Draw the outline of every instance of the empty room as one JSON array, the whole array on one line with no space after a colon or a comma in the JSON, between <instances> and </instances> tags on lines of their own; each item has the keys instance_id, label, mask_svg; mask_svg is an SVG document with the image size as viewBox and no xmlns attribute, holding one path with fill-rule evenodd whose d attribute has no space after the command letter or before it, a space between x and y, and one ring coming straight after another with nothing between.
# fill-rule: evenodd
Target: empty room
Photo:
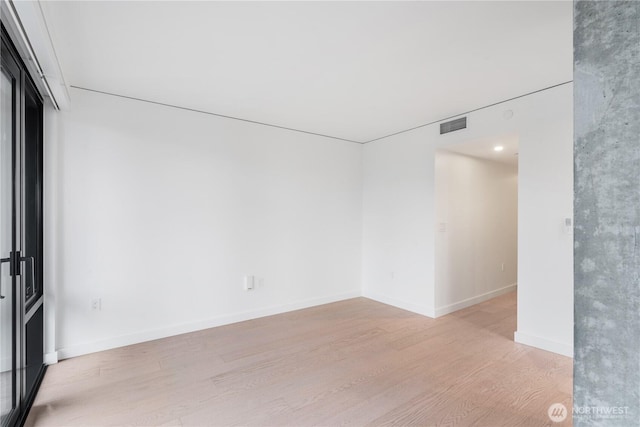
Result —
<instances>
[{"instance_id":1,"label":"empty room","mask_svg":"<svg viewBox=\"0 0 640 427\"><path fill-rule=\"evenodd\" d=\"M640 149L640 1L79 1L1 0L2 64L0 115L0 426L514 426L640 426Z\"/></svg>"}]
</instances>

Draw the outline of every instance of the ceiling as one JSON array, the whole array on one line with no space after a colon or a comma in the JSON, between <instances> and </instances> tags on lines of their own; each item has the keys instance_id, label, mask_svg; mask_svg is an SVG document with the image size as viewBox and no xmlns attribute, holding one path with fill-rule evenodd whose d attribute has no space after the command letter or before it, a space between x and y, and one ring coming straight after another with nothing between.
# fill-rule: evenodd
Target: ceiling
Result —
<instances>
[{"instance_id":1,"label":"ceiling","mask_svg":"<svg viewBox=\"0 0 640 427\"><path fill-rule=\"evenodd\" d=\"M493 161L518 167L518 152L519 140L517 134L510 134L492 138L488 138L465 141L460 143L449 144L439 147L442 150L453 152L464 155ZM497 146L502 146L503 150L498 152L493 149Z\"/></svg>"},{"instance_id":2,"label":"ceiling","mask_svg":"<svg viewBox=\"0 0 640 427\"><path fill-rule=\"evenodd\" d=\"M68 85L112 93L363 142L571 80L572 76L572 2L455 2L294 2L56 1L41 4Z\"/></svg>"}]
</instances>

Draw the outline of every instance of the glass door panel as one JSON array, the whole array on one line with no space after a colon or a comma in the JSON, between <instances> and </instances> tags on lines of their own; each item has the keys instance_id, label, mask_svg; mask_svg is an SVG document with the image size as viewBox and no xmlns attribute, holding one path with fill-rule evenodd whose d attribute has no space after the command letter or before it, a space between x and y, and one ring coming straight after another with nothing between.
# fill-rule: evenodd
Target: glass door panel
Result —
<instances>
[{"instance_id":1,"label":"glass door panel","mask_svg":"<svg viewBox=\"0 0 640 427\"><path fill-rule=\"evenodd\" d=\"M43 269L42 192L43 149L42 144L42 103L38 96L35 88L30 81L25 81L23 86L24 92L24 134L21 156L22 162L22 214L21 221L22 227L20 283L24 293L24 345L23 349L25 378L22 388L24 397L31 395L37 383L43 364L44 349L43 344L43 298L42 273Z\"/></svg>"},{"instance_id":2,"label":"glass door panel","mask_svg":"<svg viewBox=\"0 0 640 427\"><path fill-rule=\"evenodd\" d=\"M13 197L14 179L13 167L15 143L15 124L14 107L15 85L13 78L3 69L1 74L0 89L1 94L0 109L0 255L2 259L0 276L0 414L3 427L8 424L16 407L15 342L15 314L16 300L14 292L14 280L10 273L11 261L11 255L13 251L14 209Z\"/></svg>"}]
</instances>

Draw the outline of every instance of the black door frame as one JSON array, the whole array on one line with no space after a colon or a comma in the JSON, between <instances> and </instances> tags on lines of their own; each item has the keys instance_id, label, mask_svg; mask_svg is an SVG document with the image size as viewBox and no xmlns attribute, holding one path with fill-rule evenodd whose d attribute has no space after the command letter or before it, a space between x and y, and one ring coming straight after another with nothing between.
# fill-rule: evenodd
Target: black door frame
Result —
<instances>
[{"instance_id":1,"label":"black door frame","mask_svg":"<svg viewBox=\"0 0 640 427\"><path fill-rule=\"evenodd\" d=\"M11 280L5 286L11 287L11 298L10 305L12 316L11 332L12 336L11 343L12 365L11 369L12 395L12 411L5 421L5 425L13 425L20 417L21 410L20 397L20 379L18 373L18 362L22 357L18 350L21 345L18 329L20 323L19 314L19 305L20 295L16 292L15 257L17 242L17 213L14 207L18 205L16 194L20 187L16 183L18 161L16 153L19 149L21 137L21 122L20 118L22 85L22 73L20 63L7 51L4 28L2 28L2 67L15 83L12 87L11 123L12 131L11 151L12 155L10 172L12 177L11 194L11 247L7 258L1 260L8 263Z\"/></svg>"}]
</instances>

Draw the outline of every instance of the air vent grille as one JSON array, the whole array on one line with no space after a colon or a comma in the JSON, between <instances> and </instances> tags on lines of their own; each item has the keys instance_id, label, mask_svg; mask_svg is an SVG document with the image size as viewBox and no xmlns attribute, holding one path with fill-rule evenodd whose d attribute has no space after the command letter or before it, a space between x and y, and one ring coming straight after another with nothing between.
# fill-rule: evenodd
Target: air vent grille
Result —
<instances>
[{"instance_id":1,"label":"air vent grille","mask_svg":"<svg viewBox=\"0 0 640 427\"><path fill-rule=\"evenodd\" d=\"M440 135L445 134L467 128L467 120L466 116L461 118L457 119L447 122L440 124Z\"/></svg>"}]
</instances>

